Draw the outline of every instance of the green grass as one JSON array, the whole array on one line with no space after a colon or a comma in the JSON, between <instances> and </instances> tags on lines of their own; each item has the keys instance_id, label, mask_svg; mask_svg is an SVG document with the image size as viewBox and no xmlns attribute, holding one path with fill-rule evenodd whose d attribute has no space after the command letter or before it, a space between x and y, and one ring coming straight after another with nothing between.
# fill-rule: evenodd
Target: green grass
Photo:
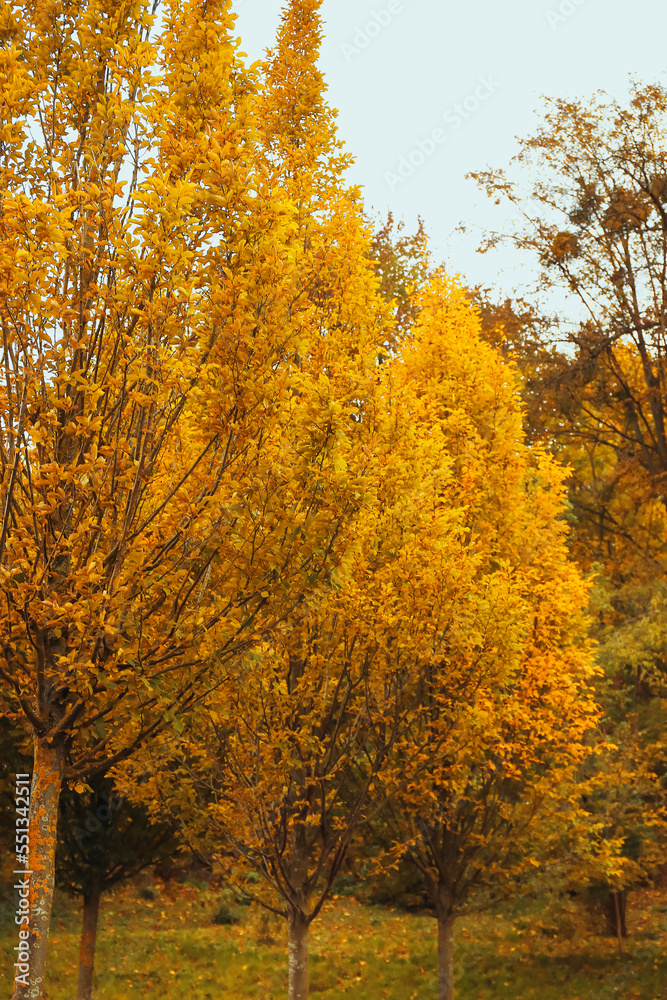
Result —
<instances>
[{"instance_id":1,"label":"green grass","mask_svg":"<svg viewBox=\"0 0 667 1000\"><path fill-rule=\"evenodd\" d=\"M96 962L96 999L133 1000L211 1000L226 996L238 1000L282 1000L286 994L285 939L281 922L251 907L243 909L238 924L217 926L211 920L219 908L219 893L202 887L178 885L160 888L156 899L144 898L136 887L127 886L104 899ZM630 908L632 934L623 957L617 956L616 941L590 934L582 911L574 902L545 916L534 903L518 903L510 915L485 914L460 919L457 934L457 1000L663 1000L667 1000L667 894L635 893ZM311 996L317 1000L426 1000L437 997L435 920L359 904L353 899L336 899L322 914L311 931ZM55 908L47 982L49 1000L70 1000L76 991L79 915L69 901L60 899ZM0 941L0 953L6 970L15 941L13 930L5 925Z\"/></svg>"}]
</instances>

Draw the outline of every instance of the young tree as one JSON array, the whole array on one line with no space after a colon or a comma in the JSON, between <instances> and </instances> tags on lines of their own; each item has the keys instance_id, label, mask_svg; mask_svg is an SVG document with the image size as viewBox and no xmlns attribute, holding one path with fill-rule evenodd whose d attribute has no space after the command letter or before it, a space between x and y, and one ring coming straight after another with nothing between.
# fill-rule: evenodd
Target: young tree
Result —
<instances>
[{"instance_id":1,"label":"young tree","mask_svg":"<svg viewBox=\"0 0 667 1000\"><path fill-rule=\"evenodd\" d=\"M229 669L199 715L191 719L178 745L136 759L123 785L156 809L175 813L188 827L188 837L200 837L201 850L214 850L242 889L249 870L261 875L263 887L252 886L251 895L287 919L289 945L289 995L292 1000L305 1000L308 992L308 931L326 901L358 824L366 820L373 788L387 769L396 775L396 748L402 763L411 758L410 714L418 709L425 671L452 643L450 632L467 634L479 611L478 594L471 594L478 565L461 543L463 511L447 503L453 488L448 456L414 418L420 402L406 388L394 398L389 368L384 366L383 394L372 409L367 405L345 460L350 464L361 459L375 492L357 518L354 538L336 575L310 594L285 629L267 631L265 642ZM434 743L423 758L437 753L438 743ZM140 786L134 779L139 772L145 779ZM150 766L152 781L142 773ZM192 782L200 792L194 800Z\"/></svg>"},{"instance_id":2,"label":"young tree","mask_svg":"<svg viewBox=\"0 0 667 1000\"><path fill-rule=\"evenodd\" d=\"M584 612L587 588L568 556L565 534L563 472L541 449L525 444L521 423L521 408L514 373L482 339L479 321L461 290L436 273L424 295L413 336L403 350L398 370L404 383L413 386L421 407L413 415L427 434L440 436L451 459L456 488L448 502L464 510L462 542L476 573L468 585L473 595L461 602L447 630L442 658L433 665L423 696L423 712L412 716L408 740L426 756L431 745L440 746L437 758L411 772L411 761L400 762L411 779L406 786L395 785L389 819L396 832L396 858L407 853L422 872L438 919L439 996L444 1000L453 997L453 929L457 911L474 886L491 883L520 862L528 831L534 840L536 822L561 796L567 779L571 797L576 768L589 753L584 738L596 719L592 695L592 655Z\"/></svg>"},{"instance_id":3,"label":"young tree","mask_svg":"<svg viewBox=\"0 0 667 1000\"><path fill-rule=\"evenodd\" d=\"M15 981L14 998L42 995L53 885L58 801L62 780L80 782L127 756L203 694L214 655L218 665L253 643L266 625L284 619L330 562L335 564L345 525L364 491L340 467L339 453L348 417L336 396L340 384L299 363L316 349L309 343L317 324L304 327L296 307L309 291L299 269L295 207L273 191L274 180L257 140L252 80L243 70L230 37L234 19L226 1L119 5L113 0L90 0L75 7L58 0L30 7L8 3L0 15L2 86L0 90L0 323L3 339L0 402L0 565L3 611L0 627L0 673L4 705L33 735L34 757L30 821L30 982ZM359 365L345 370L346 403L355 396ZM327 340L335 353L336 330L330 329Z\"/></svg>"},{"instance_id":4,"label":"young tree","mask_svg":"<svg viewBox=\"0 0 667 1000\"><path fill-rule=\"evenodd\" d=\"M205 718L191 721L196 735L184 744L185 765L216 791L216 807L208 817L223 831L227 846L259 867L280 897L290 928L290 996L303 996L307 988L307 928L325 900L361 811L364 794L360 792L346 816L340 811L340 789L368 735L372 702L367 686L376 651L369 632L356 643L365 599L360 591L339 591L375 515L371 513L348 540L344 567L310 599L306 599L284 632L266 629L264 646L227 673L207 705ZM371 451L378 378L377 357L391 324L370 257L370 238L362 218L358 191L346 185L344 173L349 160L336 136L332 112L326 105L324 83L316 64L321 36L320 3L291 3L284 13L276 45L265 66L259 117L261 139L281 192L297 207L293 249L308 293L292 307L294 322L313 335L298 350L297 365L324 386L337 386L340 449L337 468L342 476L356 481L366 509L372 510L381 470ZM163 775L154 800L173 785ZM322 658L329 661L328 681L321 685ZM366 385L350 377L356 370L367 375ZM188 812L179 802L183 822ZM196 747L206 747L201 760Z\"/></svg>"},{"instance_id":5,"label":"young tree","mask_svg":"<svg viewBox=\"0 0 667 1000\"><path fill-rule=\"evenodd\" d=\"M56 858L56 887L82 900L82 926L80 946L77 1000L91 1000L99 912L102 895L115 885L133 877L150 865L173 856L179 845L173 822L149 823L145 810L122 799L115 791L109 778L98 774L90 783L93 792L64 792L60 801L59 837Z\"/></svg>"}]
</instances>

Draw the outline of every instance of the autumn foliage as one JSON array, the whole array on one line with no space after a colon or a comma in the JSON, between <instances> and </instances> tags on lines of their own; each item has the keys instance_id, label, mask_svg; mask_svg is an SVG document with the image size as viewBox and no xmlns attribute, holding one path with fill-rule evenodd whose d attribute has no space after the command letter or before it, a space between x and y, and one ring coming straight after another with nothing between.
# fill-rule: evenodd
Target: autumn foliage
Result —
<instances>
[{"instance_id":1,"label":"autumn foliage","mask_svg":"<svg viewBox=\"0 0 667 1000\"><path fill-rule=\"evenodd\" d=\"M361 346L336 383L317 362L322 322L308 302L295 209L283 190L274 192L273 169L260 153L249 81L228 38L232 23L227 4L187 8L165 4L160 23L145 5L89 4L72 11L68 4L40 6L31 20L18 5L5 10L2 191L2 472L3 676L7 709L34 733L36 800L43 807L30 840L35 873L31 887L43 918L34 923L35 976L41 979L53 875L56 806L62 776L79 780L120 760L205 692L209 667L251 644L267 621L281 620L337 555L338 540L362 493L338 457L355 394L364 395L368 355ZM39 123L38 142L27 123Z\"/></svg>"},{"instance_id":2,"label":"autumn foliage","mask_svg":"<svg viewBox=\"0 0 667 1000\"><path fill-rule=\"evenodd\" d=\"M391 215L372 232L317 66L323 28L319 0L290 0L266 60L249 69L238 52L229 0L38 2L33 8L13 1L0 12L0 587L0 699L15 740L31 741L34 753L30 822L31 985L15 981L14 998L46 996L44 984L61 792L80 797L111 780L210 864L239 892L284 919L288 934L290 1000L308 996L308 935L354 851L369 849L377 873L406 862L415 865L437 920L440 1000L453 997L453 921L477 890L518 883L566 845L587 878L603 877L618 895L646 869L624 855L627 828L640 824L635 809L614 797L609 761L614 760L651 804L650 825L660 829L658 742L637 733L618 746L622 712L615 701L603 719L589 607L623 631L625 655L599 629L601 666L620 675L629 656L654 708L661 690L663 590L652 589L637 544L660 566L664 548L664 404L661 377L664 282L652 241L663 239L663 159L646 147L636 176L628 166L633 131L652 128L645 109L665 105L662 90L641 90L614 137L576 107L558 103L545 130L524 148L561 173L573 199L566 228L545 221L519 240L587 303L590 314L573 336L576 358L557 349L532 305L496 307L432 266L423 225L410 237ZM90 995L100 884L84 922L85 994ZM621 148L610 168L593 159L574 124ZM646 628L633 631L616 587L650 602ZM642 307L633 298L634 272L649 267L654 298ZM500 175L486 174L488 189L517 197ZM541 202L557 209L561 188L538 187Z\"/></svg>"}]
</instances>

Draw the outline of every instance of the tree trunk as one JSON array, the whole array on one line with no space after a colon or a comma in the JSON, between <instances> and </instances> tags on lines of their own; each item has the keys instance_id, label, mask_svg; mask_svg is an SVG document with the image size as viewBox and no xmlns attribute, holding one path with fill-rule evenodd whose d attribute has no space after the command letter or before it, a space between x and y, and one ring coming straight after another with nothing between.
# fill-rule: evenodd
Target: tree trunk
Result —
<instances>
[{"instance_id":1,"label":"tree trunk","mask_svg":"<svg viewBox=\"0 0 667 1000\"><path fill-rule=\"evenodd\" d=\"M91 1000L92 996L94 961L100 900L99 889L84 896L83 903L83 915L80 945L79 974L77 1000Z\"/></svg>"},{"instance_id":2,"label":"tree trunk","mask_svg":"<svg viewBox=\"0 0 667 1000\"><path fill-rule=\"evenodd\" d=\"M451 912L447 914L438 915L438 940L439 1000L453 1000L454 994L453 934L455 918Z\"/></svg>"},{"instance_id":3,"label":"tree trunk","mask_svg":"<svg viewBox=\"0 0 667 1000\"><path fill-rule=\"evenodd\" d=\"M627 908L627 890L616 891L609 889L606 901L606 910L607 926L609 935L617 937L619 944L619 950L622 950L622 939L627 937L627 924L626 920Z\"/></svg>"},{"instance_id":4,"label":"tree trunk","mask_svg":"<svg viewBox=\"0 0 667 1000\"><path fill-rule=\"evenodd\" d=\"M307 1000L308 994L308 936L309 926L307 920L301 912L295 910L290 913L289 920L289 985L288 994L289 1000Z\"/></svg>"},{"instance_id":5,"label":"tree trunk","mask_svg":"<svg viewBox=\"0 0 667 1000\"><path fill-rule=\"evenodd\" d=\"M33 774L31 793L29 828L29 870L25 877L15 876L22 883L27 883L29 906L29 923L21 928L29 930L29 965L28 984L15 979L12 1000L41 1000L45 995L44 983L48 946L48 938L54 888L56 842L59 799L64 769L64 747L59 739L54 746L45 739L35 736Z\"/></svg>"}]
</instances>

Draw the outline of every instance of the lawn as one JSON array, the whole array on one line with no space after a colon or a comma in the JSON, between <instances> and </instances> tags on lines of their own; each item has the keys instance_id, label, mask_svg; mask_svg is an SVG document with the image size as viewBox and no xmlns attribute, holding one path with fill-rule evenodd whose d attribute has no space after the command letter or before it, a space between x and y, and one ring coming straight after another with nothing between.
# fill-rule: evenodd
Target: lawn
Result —
<instances>
[{"instance_id":1,"label":"lawn","mask_svg":"<svg viewBox=\"0 0 667 1000\"><path fill-rule=\"evenodd\" d=\"M211 1000L229 996L235 1000L283 1000L286 993L285 941L281 922L251 907L241 911L240 923L222 926L211 922L219 907L219 891L199 885L174 883L158 887L156 895L129 885L107 896L103 904L96 965L96 999L133 1000ZM581 932L581 909L575 902L541 919L534 903L518 903L511 916L487 914L461 918L457 938L457 1000L535 999L544 1000L667 1000L667 893L647 892L634 894L631 901L632 936L620 958L615 941ZM362 905L352 898L335 898L314 926L311 936L311 994L322 1000L426 1000L437 997L435 962L436 926L433 918ZM61 897L57 904L52 930L48 987L49 1000L71 1000L76 991L79 919L76 909ZM15 933L5 924L1 938L3 966L9 969Z\"/></svg>"}]
</instances>

